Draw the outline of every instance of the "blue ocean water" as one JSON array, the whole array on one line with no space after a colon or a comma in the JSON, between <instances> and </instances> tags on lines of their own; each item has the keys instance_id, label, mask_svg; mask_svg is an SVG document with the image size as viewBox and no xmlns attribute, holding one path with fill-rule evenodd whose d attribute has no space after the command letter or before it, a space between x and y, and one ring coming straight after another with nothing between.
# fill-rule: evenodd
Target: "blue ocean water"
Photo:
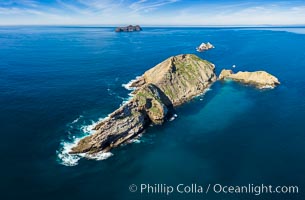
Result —
<instances>
[{"instance_id":1,"label":"blue ocean water","mask_svg":"<svg viewBox=\"0 0 305 200\"><path fill-rule=\"evenodd\" d=\"M127 33L114 33L113 28L91 27L48 27L13 26L0 28L0 120L1 130L0 151L1 159L0 174L1 181L0 186L3 199L123 199L283 199L305 199L305 176L304 172L305 164L305 50L305 28L144 28L143 32ZM261 90L231 82L216 82L207 93L177 108L178 117L162 126L150 127L139 141L119 148L112 151L112 156L104 160L80 159L66 156L63 149L80 137L89 132L90 125L109 114L127 100L130 92L121 86L168 57L184 53L193 53L214 63L218 74L223 69L236 65L235 70L265 70L278 77L281 82L280 86L272 90ZM191 194L175 194L169 197L163 194L147 195L128 192L129 185L143 183L175 185L180 183L187 184L195 183L203 185L219 183L225 185L269 184L278 185L299 185L300 194L296 195L287 194L281 195L276 194L260 196L249 195ZM206 41L213 43L217 48L204 53L196 53L195 47Z\"/></svg>"}]
</instances>

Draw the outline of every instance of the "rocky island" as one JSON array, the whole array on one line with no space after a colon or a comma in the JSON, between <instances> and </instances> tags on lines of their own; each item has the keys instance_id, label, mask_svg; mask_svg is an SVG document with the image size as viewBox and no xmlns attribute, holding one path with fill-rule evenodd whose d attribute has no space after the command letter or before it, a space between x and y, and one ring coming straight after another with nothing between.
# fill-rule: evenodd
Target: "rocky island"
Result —
<instances>
[{"instance_id":1,"label":"rocky island","mask_svg":"<svg viewBox=\"0 0 305 200\"><path fill-rule=\"evenodd\" d=\"M260 89L267 88L274 88L276 85L280 84L279 80L274 76L264 71L248 72L240 72L242 71L235 73L234 74L232 70L224 70L226 69L222 70L219 76L220 81L221 80L225 79L229 79L247 84L250 84L255 86Z\"/></svg>"},{"instance_id":2,"label":"rocky island","mask_svg":"<svg viewBox=\"0 0 305 200\"><path fill-rule=\"evenodd\" d=\"M194 55L190 54L185 54L171 57L147 71L131 85L136 88L133 94L133 98L128 102L112 113L105 119L97 124L94 129L95 133L80 140L76 146L72 148L70 153L74 154L81 153L94 154L100 152L106 152L115 147L137 136L147 128L150 124L162 125L173 112L174 107L179 105L202 93L217 79L214 71L215 67L213 64Z\"/></svg>"},{"instance_id":3,"label":"rocky island","mask_svg":"<svg viewBox=\"0 0 305 200\"><path fill-rule=\"evenodd\" d=\"M202 93L214 83L217 79L215 72L215 65L192 54L184 54L170 57L147 71L130 85L135 89L132 98L126 103L112 113L105 119L99 122L94 128L94 133L82 139L71 149L70 154L78 154L95 155L101 152L107 152L113 148L125 143L138 136L150 125L161 125L174 114L175 107L180 105L185 102ZM264 71L248 72L239 72L234 74L232 70L222 70L218 80L229 79L247 84L252 84L259 88L273 88L280 83L276 77Z\"/></svg>"},{"instance_id":4,"label":"rocky island","mask_svg":"<svg viewBox=\"0 0 305 200\"><path fill-rule=\"evenodd\" d=\"M142 28L138 25L134 26L132 25L128 25L130 26L122 27L117 27L115 30L115 32L133 32L142 31Z\"/></svg>"}]
</instances>

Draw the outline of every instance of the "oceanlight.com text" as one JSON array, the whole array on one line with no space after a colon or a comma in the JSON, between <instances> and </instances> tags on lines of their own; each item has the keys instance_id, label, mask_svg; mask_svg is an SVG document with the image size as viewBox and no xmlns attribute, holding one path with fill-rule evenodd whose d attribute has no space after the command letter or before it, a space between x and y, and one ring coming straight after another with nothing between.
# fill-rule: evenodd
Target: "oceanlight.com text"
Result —
<instances>
[{"instance_id":1,"label":"oceanlight.com text","mask_svg":"<svg viewBox=\"0 0 305 200\"><path fill-rule=\"evenodd\" d=\"M174 193L183 194L206 194L210 193L219 194L248 194L257 196L265 194L299 194L299 187L290 185L289 187L284 185L280 186L276 186L264 184L255 185L257 184L237 185L210 184L205 185L201 184L193 183L191 184L179 184L175 185L163 184L131 184L129 187L129 191L133 193L137 192L141 194L153 194L170 195Z\"/></svg>"}]
</instances>

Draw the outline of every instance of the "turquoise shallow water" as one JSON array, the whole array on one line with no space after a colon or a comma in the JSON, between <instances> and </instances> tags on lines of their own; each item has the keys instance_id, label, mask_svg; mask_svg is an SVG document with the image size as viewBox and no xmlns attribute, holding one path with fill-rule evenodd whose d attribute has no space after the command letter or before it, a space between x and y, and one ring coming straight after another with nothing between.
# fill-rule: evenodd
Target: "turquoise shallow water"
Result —
<instances>
[{"instance_id":1,"label":"turquoise shallow water","mask_svg":"<svg viewBox=\"0 0 305 200\"><path fill-rule=\"evenodd\" d=\"M1 131L0 152L2 164L0 168L1 180L1 194L7 199L82 199L86 198L105 199L160 199L164 198L191 199L304 199L305 176L303 172L305 167L305 102L304 98L305 80L305 36L302 28L261 29L227 28L145 28L143 32L135 33L114 33L112 28L88 27L0 27L0 115ZM63 151L63 146L83 135L89 125L113 111L127 98L130 91L121 86L163 60L170 56L183 53L193 53L214 63L218 74L224 68L230 68L236 64L235 70L265 70L277 76L282 84L273 90L261 90L231 82L216 82L207 93L177 108L177 118L163 126L150 127L139 142L124 146L112 151L113 156L101 161L81 159L72 166L63 165L63 160L59 158ZM184 195L174 194L169 197L162 195L142 195L128 191L129 184L160 183L169 185L198 183L203 185L219 183L225 185L269 184L280 185L298 185L301 193L297 195L267 195L263 196L239 195ZM212 42L217 48L203 54L197 53L194 48L201 42Z\"/></svg>"}]
</instances>

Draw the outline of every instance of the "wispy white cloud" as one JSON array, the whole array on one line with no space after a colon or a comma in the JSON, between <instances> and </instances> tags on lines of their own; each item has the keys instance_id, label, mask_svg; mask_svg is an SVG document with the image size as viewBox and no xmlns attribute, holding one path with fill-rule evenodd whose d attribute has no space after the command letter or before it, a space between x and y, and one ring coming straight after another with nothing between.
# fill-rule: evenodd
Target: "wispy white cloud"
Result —
<instances>
[{"instance_id":1,"label":"wispy white cloud","mask_svg":"<svg viewBox=\"0 0 305 200\"><path fill-rule=\"evenodd\" d=\"M237 3L233 1L219 4L212 1L197 1L175 0L139 0L135 1L125 0L53 0L52 3L46 3L42 1L34 0L8 0L0 1L0 24L127 24L162 25L246 25L269 24L279 25L282 24L305 24L305 2L294 3L291 1L282 1L262 4L262 3L247 1Z\"/></svg>"},{"instance_id":2,"label":"wispy white cloud","mask_svg":"<svg viewBox=\"0 0 305 200\"><path fill-rule=\"evenodd\" d=\"M279 5L273 5L257 6L249 6L234 10L234 6L227 10L218 9L212 10L208 8L199 7L195 9L188 9L176 14L174 18L168 15L169 22L181 25L187 24L188 25L262 25L266 24L272 25L305 24L305 6L300 6L282 7Z\"/></svg>"},{"instance_id":3,"label":"wispy white cloud","mask_svg":"<svg viewBox=\"0 0 305 200\"><path fill-rule=\"evenodd\" d=\"M122 5L123 1L121 0L92 0L88 1L84 0L76 0L80 3L88 7L89 8L93 9L102 10L110 8L114 8Z\"/></svg>"},{"instance_id":4,"label":"wispy white cloud","mask_svg":"<svg viewBox=\"0 0 305 200\"><path fill-rule=\"evenodd\" d=\"M144 12L148 12L158 8L159 7L169 4L175 3L179 1L180 0L162 0L154 1L144 0L140 0L138 1L133 3L128 7L134 11L132 12L137 12L141 11Z\"/></svg>"},{"instance_id":5,"label":"wispy white cloud","mask_svg":"<svg viewBox=\"0 0 305 200\"><path fill-rule=\"evenodd\" d=\"M67 16L60 15L53 13L40 11L35 9L27 8L1 8L0 6L0 16L2 16L0 20L0 24L41 24L46 23L46 20L56 21L60 21L67 18ZM1 19L4 19L3 22Z\"/></svg>"},{"instance_id":6,"label":"wispy white cloud","mask_svg":"<svg viewBox=\"0 0 305 200\"><path fill-rule=\"evenodd\" d=\"M39 3L35 0L3 0L5 1L0 1L0 6L15 6L17 5L29 7L37 7Z\"/></svg>"},{"instance_id":7,"label":"wispy white cloud","mask_svg":"<svg viewBox=\"0 0 305 200\"><path fill-rule=\"evenodd\" d=\"M91 14L90 10L89 10L86 8L81 8L78 6L73 5L75 4L67 3L61 0L57 0L58 5L65 10L67 10L71 12L76 12L74 13L85 15L89 15Z\"/></svg>"}]
</instances>

